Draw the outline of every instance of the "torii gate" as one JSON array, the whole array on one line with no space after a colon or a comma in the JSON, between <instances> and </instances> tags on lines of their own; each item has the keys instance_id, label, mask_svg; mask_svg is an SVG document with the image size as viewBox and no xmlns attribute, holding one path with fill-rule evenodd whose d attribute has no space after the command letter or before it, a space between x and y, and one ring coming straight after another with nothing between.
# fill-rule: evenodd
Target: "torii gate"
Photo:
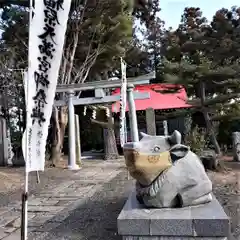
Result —
<instances>
[{"instance_id":1,"label":"torii gate","mask_svg":"<svg viewBox=\"0 0 240 240\"><path fill-rule=\"evenodd\" d=\"M63 106L68 105L68 119L69 128L68 141L69 145L68 164L68 169L75 170L79 168L76 162L76 150L75 141L76 137L75 128L75 120L74 105L92 105L97 104L112 103L120 100L120 95L116 96L106 96L103 89L117 88L122 86L122 80L117 80L109 81L103 80L105 81L99 81L87 83L75 84L65 84L57 86L56 93L64 92L68 92L68 100L63 100L55 101L55 106ZM130 124L132 141L139 141L138 132L138 128L136 111L134 99L146 99L150 97L148 93L141 93L133 91L135 85L139 85L148 84L151 79L155 78L155 72L152 73L133 78L127 78L127 98L129 109ZM86 90L95 90L95 97L83 98L74 97L74 93L78 91L83 91Z\"/></svg>"}]
</instances>

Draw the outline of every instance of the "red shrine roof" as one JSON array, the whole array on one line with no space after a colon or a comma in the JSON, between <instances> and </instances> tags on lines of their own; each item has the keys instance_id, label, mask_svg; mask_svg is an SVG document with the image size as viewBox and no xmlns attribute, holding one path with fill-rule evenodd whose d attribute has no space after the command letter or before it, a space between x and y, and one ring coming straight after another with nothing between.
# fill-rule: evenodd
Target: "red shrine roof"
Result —
<instances>
[{"instance_id":1,"label":"red shrine roof","mask_svg":"<svg viewBox=\"0 0 240 240\"><path fill-rule=\"evenodd\" d=\"M169 92L169 90L173 90L177 88L177 85L169 84L151 84L147 85L139 85L134 88L134 91L141 92L147 92L151 95L149 99L135 100L136 109L137 111L141 110L145 110L150 107L156 110L172 109L187 108L192 107L184 101L187 100L187 96L186 92L184 88L178 85L179 90L175 92ZM119 112L119 101L112 105L112 111L116 113ZM120 87L112 92L112 95L119 95L120 93ZM162 91L168 91L168 93L162 93ZM128 107L127 105L126 111L128 111Z\"/></svg>"}]
</instances>

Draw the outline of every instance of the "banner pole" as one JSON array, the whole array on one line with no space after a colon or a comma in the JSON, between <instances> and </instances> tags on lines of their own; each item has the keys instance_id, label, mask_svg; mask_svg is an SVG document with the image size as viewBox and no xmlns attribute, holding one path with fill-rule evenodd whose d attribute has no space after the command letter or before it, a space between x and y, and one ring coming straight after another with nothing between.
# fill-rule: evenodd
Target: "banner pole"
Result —
<instances>
[{"instance_id":1,"label":"banner pole","mask_svg":"<svg viewBox=\"0 0 240 240\"><path fill-rule=\"evenodd\" d=\"M40 180L39 171L36 171L36 173L37 183L40 184Z\"/></svg>"},{"instance_id":2,"label":"banner pole","mask_svg":"<svg viewBox=\"0 0 240 240\"><path fill-rule=\"evenodd\" d=\"M25 165L25 179L24 190L24 191L22 195L22 205L21 224L21 240L27 240L28 232L28 197L29 171L28 173ZM30 70L30 59L28 56L28 71L27 84L25 84L27 96L24 98L27 100L25 104L26 110L26 128L25 133L26 131L25 144L25 164L26 166L27 164L29 159L28 146L28 140L29 120L29 112L28 105L29 91L29 87L30 73L29 68ZM29 33L28 50L28 54L29 56L30 46L30 29L32 16L33 8L32 10L33 4L33 0L29 0ZM37 175L38 177L38 173L37 171Z\"/></svg>"},{"instance_id":3,"label":"banner pole","mask_svg":"<svg viewBox=\"0 0 240 240\"><path fill-rule=\"evenodd\" d=\"M25 186L24 193L22 195L22 202L21 223L21 240L27 240L28 224L28 192L28 177L29 175L26 171L25 178Z\"/></svg>"},{"instance_id":4,"label":"banner pole","mask_svg":"<svg viewBox=\"0 0 240 240\"><path fill-rule=\"evenodd\" d=\"M25 176L24 191L22 195L22 205L21 224L21 240L27 240L27 236L28 220L28 188L29 180L28 182L29 177L29 173L28 173L25 168ZM28 119L28 111L27 102L26 104L26 113L27 117L26 122L26 128L25 133L26 131L25 144L25 165L27 164L28 160L28 128L29 130L28 124L29 120ZM28 92L28 84L26 84L27 90L27 94ZM28 75L29 77L29 74ZM28 94L27 95L28 97Z\"/></svg>"}]
</instances>

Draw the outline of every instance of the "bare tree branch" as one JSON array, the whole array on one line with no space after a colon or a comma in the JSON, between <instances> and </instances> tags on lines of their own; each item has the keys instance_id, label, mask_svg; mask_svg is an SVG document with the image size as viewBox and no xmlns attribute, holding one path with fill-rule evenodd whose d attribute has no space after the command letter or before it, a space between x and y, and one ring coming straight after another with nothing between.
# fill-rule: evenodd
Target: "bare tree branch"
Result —
<instances>
[{"instance_id":1,"label":"bare tree branch","mask_svg":"<svg viewBox=\"0 0 240 240\"><path fill-rule=\"evenodd\" d=\"M65 51L63 51L61 71L60 77L60 81L58 81L62 84L66 84L71 82L71 79L76 51L78 45L79 37L79 33L81 29L81 25L83 21L84 14L86 7L87 1L89 0L85 0L83 6L82 3L81 5L79 0L77 2L77 0L74 2L75 6L74 8L75 10L72 14L72 20L74 21L68 20L72 23L68 25L70 26L72 24L74 27L74 31L71 31L73 35L73 37L67 45L66 40L65 41Z\"/></svg>"},{"instance_id":2,"label":"bare tree branch","mask_svg":"<svg viewBox=\"0 0 240 240\"><path fill-rule=\"evenodd\" d=\"M65 74L66 76L66 70L68 62L68 59L70 52L69 46L65 51L66 51L66 55L63 50L62 63L62 64L60 72L61 73L60 75L60 79L59 83L62 84L64 84Z\"/></svg>"},{"instance_id":3,"label":"bare tree branch","mask_svg":"<svg viewBox=\"0 0 240 240\"><path fill-rule=\"evenodd\" d=\"M203 102L203 106L209 106L214 105L218 103L222 103L230 100L233 99L240 97L240 93L230 93L232 94L224 95L220 95L214 98L205 98L207 99ZM194 107L202 107L202 103L201 103L200 99L195 99L197 100L188 100L185 102L193 106Z\"/></svg>"},{"instance_id":4,"label":"bare tree branch","mask_svg":"<svg viewBox=\"0 0 240 240\"><path fill-rule=\"evenodd\" d=\"M27 52L28 50L28 45L24 42L22 38L19 37L17 33L14 34L17 39L23 44L26 49Z\"/></svg>"},{"instance_id":5,"label":"bare tree branch","mask_svg":"<svg viewBox=\"0 0 240 240\"><path fill-rule=\"evenodd\" d=\"M77 47L79 36L78 31L76 35L75 33L74 40L74 42L73 47L69 61L69 66L67 75L65 81L66 84L69 84L71 80L71 76L73 65L75 55Z\"/></svg>"},{"instance_id":6,"label":"bare tree branch","mask_svg":"<svg viewBox=\"0 0 240 240\"><path fill-rule=\"evenodd\" d=\"M214 84L219 85L234 84L239 84L240 83L240 79L230 79L222 81L219 82L213 81Z\"/></svg>"}]
</instances>

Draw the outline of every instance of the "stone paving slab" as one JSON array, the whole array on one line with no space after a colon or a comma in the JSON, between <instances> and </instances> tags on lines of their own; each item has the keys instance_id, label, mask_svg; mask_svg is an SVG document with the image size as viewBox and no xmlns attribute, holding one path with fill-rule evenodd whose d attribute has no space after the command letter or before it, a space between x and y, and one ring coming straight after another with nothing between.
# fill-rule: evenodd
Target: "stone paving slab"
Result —
<instances>
[{"instance_id":1,"label":"stone paving slab","mask_svg":"<svg viewBox=\"0 0 240 240\"><path fill-rule=\"evenodd\" d=\"M119 240L122 238L117 235L117 218L126 200L129 193L134 185L132 181L128 181L126 171L122 171L109 181L105 182L94 194L79 204L76 204L71 211L64 211L56 216L63 216L65 217L55 224L48 224L51 223L55 223L55 219L51 219L49 222L45 223L43 229L47 232L41 232L37 229L29 234L29 240L84 240Z\"/></svg>"},{"instance_id":2,"label":"stone paving slab","mask_svg":"<svg viewBox=\"0 0 240 240\"><path fill-rule=\"evenodd\" d=\"M102 161L95 164L92 168L82 169L73 173L70 180L67 181L51 188L45 189L36 195L29 198L28 209L28 219L29 233L37 231L43 235L60 225L64 219L66 219L71 213L76 208L81 204L87 203L93 194L100 189L104 183L109 182L121 172L126 170L123 167L124 162ZM21 209L21 201L16 201L7 205L9 207L0 208L0 239L9 240L20 239ZM91 178L90 181L87 179Z\"/></svg>"}]
</instances>

